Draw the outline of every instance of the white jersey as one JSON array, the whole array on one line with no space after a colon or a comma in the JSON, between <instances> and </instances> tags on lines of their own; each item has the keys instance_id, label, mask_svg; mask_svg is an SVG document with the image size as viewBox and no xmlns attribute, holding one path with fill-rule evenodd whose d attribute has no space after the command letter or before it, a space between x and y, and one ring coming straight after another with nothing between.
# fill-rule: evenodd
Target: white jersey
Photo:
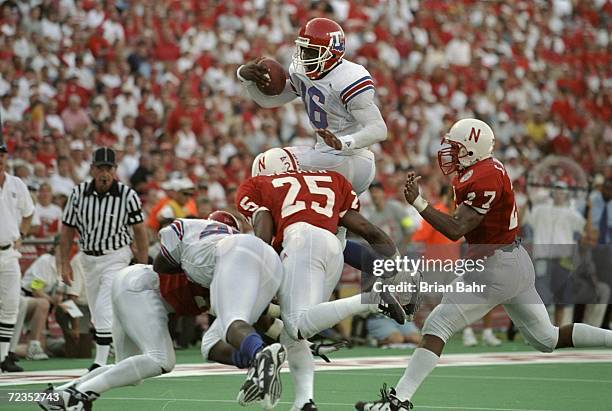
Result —
<instances>
[{"instance_id":1,"label":"white jersey","mask_svg":"<svg viewBox=\"0 0 612 411\"><path fill-rule=\"evenodd\" d=\"M42 290L48 294L52 294L55 290L56 286L61 282L61 276L57 273L55 256L50 254L43 254L35 260L32 264L26 271L22 280L22 288L31 292L34 290Z\"/></svg>"},{"instance_id":2,"label":"white jersey","mask_svg":"<svg viewBox=\"0 0 612 411\"><path fill-rule=\"evenodd\" d=\"M169 261L181 266L191 280L205 287L209 287L211 282L216 262L216 251L218 243L230 235L240 233L235 229L218 221L199 219L175 219L172 223L159 231L160 241L160 251Z\"/></svg>"},{"instance_id":3,"label":"white jersey","mask_svg":"<svg viewBox=\"0 0 612 411\"><path fill-rule=\"evenodd\" d=\"M289 79L295 93L301 97L313 128L318 129L327 129L338 137L351 135L364 128L351 113L351 102L356 96L360 95L373 101L375 91L374 84L369 72L363 66L344 59L341 63L320 79L313 80L308 77L292 63L289 68ZM365 149L347 151L335 150L327 145L318 135L315 150L342 155L351 155Z\"/></svg>"}]
</instances>

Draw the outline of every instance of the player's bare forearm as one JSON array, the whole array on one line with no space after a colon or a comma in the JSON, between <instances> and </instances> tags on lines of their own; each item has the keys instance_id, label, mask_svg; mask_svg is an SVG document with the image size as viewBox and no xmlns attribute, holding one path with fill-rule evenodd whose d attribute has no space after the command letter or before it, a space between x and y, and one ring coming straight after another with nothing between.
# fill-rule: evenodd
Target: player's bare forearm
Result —
<instances>
[{"instance_id":1,"label":"player's bare forearm","mask_svg":"<svg viewBox=\"0 0 612 411\"><path fill-rule=\"evenodd\" d=\"M59 244L58 263L62 266L68 263L70 259L70 252L76 229L73 227L68 226L64 224L61 229L60 236Z\"/></svg>"},{"instance_id":2,"label":"player's bare forearm","mask_svg":"<svg viewBox=\"0 0 612 411\"><path fill-rule=\"evenodd\" d=\"M148 263L148 242L147 231L144 223L140 223L133 225L134 235L134 240L136 248L136 260L140 263L144 264Z\"/></svg>"},{"instance_id":3,"label":"player's bare forearm","mask_svg":"<svg viewBox=\"0 0 612 411\"><path fill-rule=\"evenodd\" d=\"M286 86L282 93L276 96L269 96L262 93L257 87L256 83L245 84L245 87L250 97L260 106L264 108L273 108L280 107L298 97L292 90L291 86L288 80Z\"/></svg>"},{"instance_id":4,"label":"player's bare forearm","mask_svg":"<svg viewBox=\"0 0 612 411\"><path fill-rule=\"evenodd\" d=\"M350 231L364 238L372 247L375 251L387 257L391 257L396 254L397 249L392 239L388 236L380 229L372 224L356 211L354 210L350 210L341 218L340 223Z\"/></svg>"},{"instance_id":5,"label":"player's bare forearm","mask_svg":"<svg viewBox=\"0 0 612 411\"><path fill-rule=\"evenodd\" d=\"M32 296L36 298L39 298L48 300L51 305L54 305L55 302L50 295L46 293L42 290L38 289L32 289Z\"/></svg>"},{"instance_id":6,"label":"player's bare forearm","mask_svg":"<svg viewBox=\"0 0 612 411\"><path fill-rule=\"evenodd\" d=\"M271 214L269 211L259 209L253 216L253 224L254 234L268 244L272 243L274 231L274 222Z\"/></svg>"},{"instance_id":7,"label":"player's bare forearm","mask_svg":"<svg viewBox=\"0 0 612 411\"><path fill-rule=\"evenodd\" d=\"M454 242L458 240L478 226L483 217L471 208L462 204L457 209L453 216L449 215L438 210L431 206L424 209L420 214L432 227Z\"/></svg>"}]
</instances>

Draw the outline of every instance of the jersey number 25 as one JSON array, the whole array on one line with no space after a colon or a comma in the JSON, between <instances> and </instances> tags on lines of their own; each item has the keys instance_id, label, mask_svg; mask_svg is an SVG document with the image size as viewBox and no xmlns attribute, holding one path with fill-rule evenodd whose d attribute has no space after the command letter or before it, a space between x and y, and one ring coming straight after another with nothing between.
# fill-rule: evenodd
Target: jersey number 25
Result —
<instances>
[{"instance_id":1,"label":"jersey number 25","mask_svg":"<svg viewBox=\"0 0 612 411\"><path fill-rule=\"evenodd\" d=\"M272 184L275 188L282 187L289 184L289 189L286 194L282 205L281 218L285 218L300 211L304 210L308 207L317 213L331 218L333 214L333 208L335 201L335 193L331 188L325 187L321 187L316 183L323 182L332 182L332 176L303 176L310 194L316 194L326 196L325 206L316 201L312 201L307 205L305 201L296 201L298 194L303 187L301 183L296 177L289 176L272 179Z\"/></svg>"}]
</instances>

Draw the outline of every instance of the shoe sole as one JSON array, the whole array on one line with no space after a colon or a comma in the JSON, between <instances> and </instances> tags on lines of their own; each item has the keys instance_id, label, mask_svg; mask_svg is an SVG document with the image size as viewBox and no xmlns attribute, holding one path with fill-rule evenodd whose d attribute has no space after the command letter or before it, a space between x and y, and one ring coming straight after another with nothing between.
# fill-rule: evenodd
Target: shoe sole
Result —
<instances>
[{"instance_id":1,"label":"shoe sole","mask_svg":"<svg viewBox=\"0 0 612 411\"><path fill-rule=\"evenodd\" d=\"M272 410L279 402L282 392L282 384L280 378L280 370L286 359L286 350L282 345L278 344L281 347L273 354L274 370L266 388L265 381L263 389L264 393L261 405L264 410ZM268 364L264 364L264 370L270 365ZM274 348L270 348L271 351Z\"/></svg>"},{"instance_id":2,"label":"shoe sole","mask_svg":"<svg viewBox=\"0 0 612 411\"><path fill-rule=\"evenodd\" d=\"M391 293L385 292L381 292L380 296L381 296L382 301L386 303L390 311L389 316L399 324L404 324L406 320L406 315L404 310L402 306L399 302Z\"/></svg>"},{"instance_id":3,"label":"shoe sole","mask_svg":"<svg viewBox=\"0 0 612 411\"><path fill-rule=\"evenodd\" d=\"M254 403L260 399L258 386L256 384L252 384L247 390L240 390L237 399L238 403L242 406L248 406Z\"/></svg>"},{"instance_id":4,"label":"shoe sole","mask_svg":"<svg viewBox=\"0 0 612 411\"><path fill-rule=\"evenodd\" d=\"M253 383L251 379L255 376L248 377L248 373L247 376L248 380L244 382L239 391L237 398L238 403L242 406L247 406L261 399L259 395L259 388L257 383ZM249 386L245 388L245 385L250 382Z\"/></svg>"}]
</instances>

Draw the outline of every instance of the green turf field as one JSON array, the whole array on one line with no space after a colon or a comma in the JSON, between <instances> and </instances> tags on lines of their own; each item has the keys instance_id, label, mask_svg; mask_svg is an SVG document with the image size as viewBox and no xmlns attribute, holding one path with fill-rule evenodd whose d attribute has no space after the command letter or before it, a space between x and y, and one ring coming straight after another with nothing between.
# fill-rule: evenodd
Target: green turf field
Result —
<instances>
[{"instance_id":1,"label":"green turf field","mask_svg":"<svg viewBox=\"0 0 612 411\"><path fill-rule=\"evenodd\" d=\"M442 366L436 369L414 397L415 410L502 410L559 411L564 410L597 411L612 410L612 362L591 359L582 362L562 363L529 363L518 365L498 364L459 366ZM196 375L188 377L160 378L148 380L139 386L116 389L108 392L93 404L95 410L160 410L171 411L194 410L245 410L235 403L235 396L243 379L242 375ZM315 386L316 398L320 410L351 410L356 400L375 398L384 381L393 386L404 371L399 368L366 368L355 370L329 370L317 372ZM524 351L533 352L521 343L507 343L495 349L480 347L465 350L456 339L449 344L447 353L483 353L474 357L484 356L488 353L508 353L509 362L513 361L513 353L519 355ZM90 361L53 359L45 362L21 362L27 371L40 370L82 368L88 365ZM406 351L359 348L338 353L334 358L358 358L378 356L384 357L410 354ZM7 403L6 393L25 390L32 391L44 385L0 386L3 398L0 402L0 409L13 410L37 409L33 404ZM290 374L284 373L282 377L284 392L278 410L289 410L291 406L292 387ZM198 350L177 351L178 363L201 363ZM261 409L255 405L249 409Z\"/></svg>"}]
</instances>

